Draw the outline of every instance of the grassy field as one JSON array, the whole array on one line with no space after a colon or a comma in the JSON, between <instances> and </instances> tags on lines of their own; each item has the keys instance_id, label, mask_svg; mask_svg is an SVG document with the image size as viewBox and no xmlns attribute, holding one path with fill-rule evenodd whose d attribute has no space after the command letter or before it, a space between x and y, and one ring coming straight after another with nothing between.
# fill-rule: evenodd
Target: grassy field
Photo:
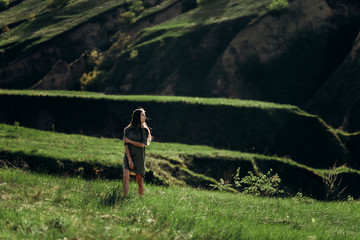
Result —
<instances>
[{"instance_id":1,"label":"grassy field","mask_svg":"<svg viewBox=\"0 0 360 240\"><path fill-rule=\"evenodd\" d=\"M221 149L229 149L243 152L247 152L292 159L299 163L316 168L331 168L336 161L337 166L345 164L354 168L356 162L348 159L353 156L353 151L348 150L345 141L354 137L339 138L339 133L329 126L317 116L309 114L294 106L266 102L232 99L171 96L150 96L138 95L134 96L108 95L97 93L53 91L22 91L0 90L0 100L11 104L4 106L1 111L3 123L12 124L16 121L22 126L51 130L53 124L56 131L68 133L80 133L85 135L121 138L123 130L130 120L130 114L135 108L144 107L150 119L149 123L158 142L174 142L195 145L206 145Z\"/></svg>"},{"instance_id":2,"label":"grassy field","mask_svg":"<svg viewBox=\"0 0 360 240\"><path fill-rule=\"evenodd\" d=\"M122 158L124 154L124 149L122 141L118 139L98 138L91 137L74 134L64 134L38 130L15 126L0 124L0 152L13 159L19 156L30 164L29 158L35 160L39 160L38 164L45 170L51 169L61 172L61 168L64 168L62 161L69 161L75 163L85 163L94 168L96 167L105 168L110 167L118 169L118 179L121 175L122 163ZM217 182L210 176L200 175L190 170L193 164L194 158L201 160L205 159L209 164L218 161L226 163L233 163L221 170L217 175L222 178L225 171L235 171L233 164L237 166L244 164L251 166L254 164L254 160L261 162L273 161L279 164L288 164L307 171L315 172L315 170L302 165L295 162L290 159L285 159L265 156L258 154L245 153L234 151L216 149L211 147L173 143L165 143L153 142L147 149L148 160L147 161L148 167L164 178L167 183L173 182L183 184L192 182L193 186L197 184L196 177L208 182L206 185ZM179 180L183 174L189 175L190 179L184 182ZM177 170L176 176L172 176L171 172ZM201 187L209 187L202 184Z\"/></svg>"},{"instance_id":3,"label":"grassy field","mask_svg":"<svg viewBox=\"0 0 360 240\"><path fill-rule=\"evenodd\" d=\"M176 185L199 187L209 189L211 184L217 184L220 178L230 182L237 168L241 167L241 177L245 176L249 171L265 173L272 168L282 178L282 186L287 189L289 195L294 195L300 190L304 195L324 199L327 189L323 179L328 179L331 174L337 174L350 175L356 177L360 177L360 171L345 167L341 167L334 170L326 169L317 169L306 166L289 159L235 151L217 149L213 147L172 143L153 142L147 148L147 159L146 164L148 169L146 181L164 185L178 184ZM122 141L118 139L98 138L74 134L67 134L31 129L15 125L0 124L0 158L6 160L5 165L12 166L12 165L37 172L48 173L59 175L81 176L87 179L97 178L114 179L121 179L122 159L124 152ZM349 194L357 197L356 187L351 184L343 195ZM342 181L342 188L350 184L348 181Z\"/></svg>"},{"instance_id":4,"label":"grassy field","mask_svg":"<svg viewBox=\"0 0 360 240\"><path fill-rule=\"evenodd\" d=\"M256 197L248 195L208 191L179 187L162 187L150 185L145 186L146 191L144 197L138 197L136 193L136 186L132 183L129 197L124 197L121 193L121 183L117 181L87 181L75 178L61 178L29 173L19 170L1 168L0 173L0 223L2 227L0 234L1 239L37 239L41 238L50 239L156 239L312 239L358 239L360 235L360 210L359 201L352 200L341 202L321 202L302 197L281 199Z\"/></svg>"}]
</instances>

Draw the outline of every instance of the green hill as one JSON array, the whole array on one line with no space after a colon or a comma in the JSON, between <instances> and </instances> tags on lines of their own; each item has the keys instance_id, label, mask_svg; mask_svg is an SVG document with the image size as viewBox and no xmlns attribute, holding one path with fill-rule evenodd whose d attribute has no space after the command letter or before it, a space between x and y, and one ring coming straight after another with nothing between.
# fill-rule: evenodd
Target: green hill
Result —
<instances>
[{"instance_id":1,"label":"green hill","mask_svg":"<svg viewBox=\"0 0 360 240\"><path fill-rule=\"evenodd\" d=\"M149 122L156 140L149 149L149 166L152 170L148 178L155 182L163 183L167 181L194 186L206 187L222 178L235 174L237 168L241 167L243 176L249 171L257 171L266 172L271 169L280 174L286 187L294 194L298 191L323 199L327 192L322 177L329 173L329 169L343 165L359 170L358 155L358 134L345 134L332 129L316 116L310 115L293 106L251 101L202 98L151 96L122 96L83 92L35 91L16 91L2 90L0 96L1 101L11 103L0 112L0 121L10 124L18 123L23 126L59 132L73 133L115 138L99 142L95 139L74 135L70 140L67 136L49 132L40 132L36 130L16 131L16 127L11 127L4 125L2 157L13 161L25 159L27 165L34 169L43 168L53 173L83 174L89 178L96 177L99 168L106 172L105 177L112 178L120 177L117 169L121 166L122 150L121 138L123 129L130 120L130 112L138 106L146 107L147 115L154 119ZM347 193L354 196L358 194L354 186L358 178L357 171L348 170L338 172L342 177L344 186L349 186ZM63 145L70 150L62 151L57 150ZM21 141L25 144L18 145L17 141ZM197 146L192 145L207 145L213 147ZM86 172L76 172L79 168ZM59 137L61 141L53 139ZM35 135L37 140L32 140Z\"/></svg>"},{"instance_id":2,"label":"green hill","mask_svg":"<svg viewBox=\"0 0 360 240\"><path fill-rule=\"evenodd\" d=\"M212 1L178 0L154 1L149 0L113 1L64 0L67 4L57 9L47 7L47 2L36 0L20 1L0 13L2 33L0 43L1 54L0 75L0 88L22 88L76 90L82 88L93 91L127 94L143 94L238 98L294 104L311 113L318 114L332 126L351 131L360 131L357 120L358 112L358 71L354 70L358 59L360 16L359 2L354 0L341 2L321 0L295 0L276 8L272 0L251 1L241 0Z\"/></svg>"},{"instance_id":3,"label":"green hill","mask_svg":"<svg viewBox=\"0 0 360 240\"><path fill-rule=\"evenodd\" d=\"M147 182L163 185L185 185L210 189L210 184L216 184L220 177L230 182L237 168L241 169L240 174L243 178L250 171L257 173L266 172L271 169L278 174L282 181L282 186L288 194L293 195L300 192L307 196L321 199L325 199L329 189L324 180L332 174L340 175L336 182L338 188L345 189L344 196L349 195L356 197L360 194L354 182L359 180L360 172L352 169L342 167L336 170L324 169L316 169L297 163L293 160L250 153L217 149L212 147L180 144L176 143L165 143L153 142L147 149L147 166L148 170L145 177ZM121 179L122 173L122 159L124 152L122 141L116 139L96 138L79 135L58 133L42 131L15 126L0 124L0 157L2 166L10 166L47 174L71 176L81 176L87 179Z\"/></svg>"},{"instance_id":4,"label":"green hill","mask_svg":"<svg viewBox=\"0 0 360 240\"><path fill-rule=\"evenodd\" d=\"M350 152L345 143L352 134L342 140L339 133L335 131L316 116L307 113L294 106L252 101L217 99L151 96L112 96L94 93L30 91L12 91L2 90L0 96L1 101L12 103L3 107L1 111L1 122L12 124L17 121L23 126L48 130L54 127L57 131L71 133L79 133L88 135L121 138L123 129L130 120L132 110L140 106L145 108L151 119L150 126L154 128L153 133L157 141L166 142L175 142L198 145L206 145L219 148L236 150L290 158L300 163L317 168L330 168L335 164L339 166L345 164L351 167L358 167L358 164L352 163L353 152Z\"/></svg>"}]
</instances>

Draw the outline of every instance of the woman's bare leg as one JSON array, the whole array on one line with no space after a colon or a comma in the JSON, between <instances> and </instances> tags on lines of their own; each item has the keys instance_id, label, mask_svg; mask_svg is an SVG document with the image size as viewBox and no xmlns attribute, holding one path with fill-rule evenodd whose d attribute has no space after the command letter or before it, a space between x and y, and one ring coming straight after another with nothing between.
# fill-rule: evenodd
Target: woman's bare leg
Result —
<instances>
[{"instance_id":1,"label":"woman's bare leg","mask_svg":"<svg viewBox=\"0 0 360 240\"><path fill-rule=\"evenodd\" d=\"M136 178L138 186L138 193L139 195L143 195L144 191L144 186L143 179L142 175L138 174L136 174Z\"/></svg>"},{"instance_id":2,"label":"woman's bare leg","mask_svg":"<svg viewBox=\"0 0 360 240\"><path fill-rule=\"evenodd\" d=\"M129 188L130 172L128 169L123 169L123 188L125 197L127 194L128 196Z\"/></svg>"}]
</instances>

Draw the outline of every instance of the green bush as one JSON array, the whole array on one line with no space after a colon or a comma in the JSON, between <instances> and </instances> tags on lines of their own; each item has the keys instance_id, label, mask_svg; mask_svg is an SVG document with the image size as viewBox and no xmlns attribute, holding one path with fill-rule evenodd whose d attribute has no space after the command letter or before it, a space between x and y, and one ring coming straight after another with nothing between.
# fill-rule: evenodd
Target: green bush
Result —
<instances>
[{"instance_id":1,"label":"green bush","mask_svg":"<svg viewBox=\"0 0 360 240\"><path fill-rule=\"evenodd\" d=\"M242 192L253 195L270 196L275 196L283 193L284 191L279 189L279 185L281 180L277 174L272 175L272 169L269 170L266 175L261 173L260 172L258 176L253 174L253 172L249 171L247 176L240 178L240 168L238 168L236 174L234 178L234 182L237 189Z\"/></svg>"},{"instance_id":2,"label":"green bush","mask_svg":"<svg viewBox=\"0 0 360 240\"><path fill-rule=\"evenodd\" d=\"M3 10L7 8L9 4L9 0L0 0L0 10Z\"/></svg>"},{"instance_id":3,"label":"green bush","mask_svg":"<svg viewBox=\"0 0 360 240\"><path fill-rule=\"evenodd\" d=\"M281 182L281 180L277 174L272 174L272 168L265 174L259 173L257 177L253 172L249 171L247 176L240 178L240 168L238 168L235 177L233 178L234 182L232 185L229 181L225 181L222 179L220 179L220 182L216 184L210 184L210 187L213 187L214 190L225 191L231 191L234 187L237 191L242 192L247 194L265 196L277 196L284 193L282 189L281 191L279 186Z\"/></svg>"},{"instance_id":4,"label":"green bush","mask_svg":"<svg viewBox=\"0 0 360 240\"><path fill-rule=\"evenodd\" d=\"M133 12L136 16L138 15L144 10L143 1L139 0L127 0L127 2L131 5L128 7L129 11Z\"/></svg>"},{"instance_id":5,"label":"green bush","mask_svg":"<svg viewBox=\"0 0 360 240\"><path fill-rule=\"evenodd\" d=\"M130 26L131 24L135 23L136 19L136 14L134 12L128 11L123 13L120 16L120 23L121 23L126 27Z\"/></svg>"},{"instance_id":6,"label":"green bush","mask_svg":"<svg viewBox=\"0 0 360 240\"><path fill-rule=\"evenodd\" d=\"M68 2L71 0L47 0L47 7L53 9L58 9L63 7L68 4Z\"/></svg>"},{"instance_id":7,"label":"green bush","mask_svg":"<svg viewBox=\"0 0 360 240\"><path fill-rule=\"evenodd\" d=\"M288 5L288 1L286 0L273 0L271 4L268 7L268 9L270 12L277 13L281 12L287 9Z\"/></svg>"},{"instance_id":8,"label":"green bush","mask_svg":"<svg viewBox=\"0 0 360 240\"><path fill-rule=\"evenodd\" d=\"M97 69L97 67L95 67L94 70L88 73L84 73L82 77L80 79L81 90L94 91L101 91L103 87L103 83L102 83L106 76L106 73L103 71Z\"/></svg>"}]
</instances>

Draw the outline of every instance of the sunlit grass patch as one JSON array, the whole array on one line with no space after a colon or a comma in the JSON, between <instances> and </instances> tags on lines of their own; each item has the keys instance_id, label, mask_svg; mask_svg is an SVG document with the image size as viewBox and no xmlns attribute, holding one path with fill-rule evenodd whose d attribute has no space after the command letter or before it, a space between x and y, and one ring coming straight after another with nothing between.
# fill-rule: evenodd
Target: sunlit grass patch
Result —
<instances>
[{"instance_id":1,"label":"sunlit grass patch","mask_svg":"<svg viewBox=\"0 0 360 240\"><path fill-rule=\"evenodd\" d=\"M36 96L40 96L78 98L103 99L112 100L134 101L137 102L151 102L149 101L158 102L182 102L192 104L217 105L224 105L242 107L269 109L287 109L302 112L297 106L286 104L282 104L252 100L231 99L225 98L205 98L199 97L177 96L168 96L146 95L109 95L97 92L75 91L47 90L12 90L0 89L0 94L5 95L15 95Z\"/></svg>"},{"instance_id":2,"label":"sunlit grass patch","mask_svg":"<svg viewBox=\"0 0 360 240\"><path fill-rule=\"evenodd\" d=\"M35 239L40 237L51 238L64 238L97 239L102 238L121 239L131 236L147 240L149 236L161 238L206 239L298 239L314 236L320 239L357 239L360 235L360 226L357 221L360 214L359 201L329 202L321 202L303 197L290 198L284 199L259 197L240 194L205 191L195 189L178 187L159 187L151 185L145 185L146 192L143 197L137 196L135 183L130 185L130 195L126 197L122 196L121 181L87 181L75 178L60 178L36 174L30 174L26 172L12 169L0 169L0 223L3 228L0 238L22 238ZM113 204L106 204L102 202L109 192L117 193L120 199Z\"/></svg>"}]
</instances>

